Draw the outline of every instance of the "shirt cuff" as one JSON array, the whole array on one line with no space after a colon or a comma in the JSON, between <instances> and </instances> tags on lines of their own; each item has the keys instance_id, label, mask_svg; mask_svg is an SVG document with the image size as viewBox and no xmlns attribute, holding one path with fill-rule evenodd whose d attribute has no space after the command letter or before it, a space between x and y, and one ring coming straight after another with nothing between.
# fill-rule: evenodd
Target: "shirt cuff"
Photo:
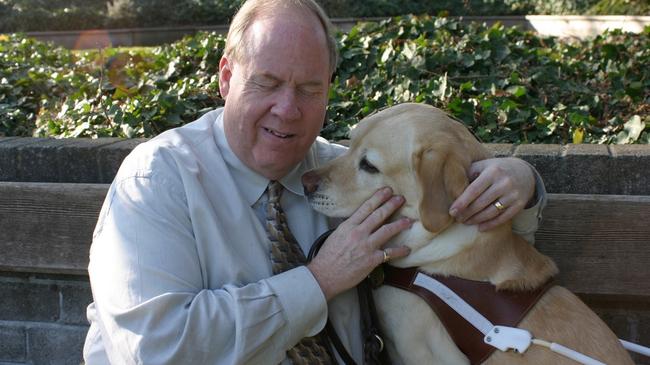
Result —
<instances>
[{"instance_id":1,"label":"shirt cuff","mask_svg":"<svg viewBox=\"0 0 650 365\"><path fill-rule=\"evenodd\" d=\"M538 228L542 218L542 212L547 203L547 193L541 176L533 166L527 163L533 171L535 178L535 194L536 200L535 205L520 212L513 218L512 229L514 233L520 235L530 243L534 243L534 235Z\"/></svg>"},{"instance_id":2,"label":"shirt cuff","mask_svg":"<svg viewBox=\"0 0 650 365\"><path fill-rule=\"evenodd\" d=\"M317 281L309 269L305 266L301 266L273 276L267 279L268 284L278 297L283 309L284 315L287 321L289 330L287 333L290 337L290 343L296 343L304 337L314 336L324 328L327 321L328 312L326 299Z\"/></svg>"}]
</instances>

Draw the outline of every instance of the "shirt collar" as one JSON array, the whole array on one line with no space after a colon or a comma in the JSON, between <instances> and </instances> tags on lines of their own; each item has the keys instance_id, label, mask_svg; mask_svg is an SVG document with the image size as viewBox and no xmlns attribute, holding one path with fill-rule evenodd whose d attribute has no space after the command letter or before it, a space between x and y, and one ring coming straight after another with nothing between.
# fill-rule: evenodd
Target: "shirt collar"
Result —
<instances>
[{"instance_id":1,"label":"shirt collar","mask_svg":"<svg viewBox=\"0 0 650 365\"><path fill-rule=\"evenodd\" d=\"M238 158L232 150L226 138L223 123L223 111L217 118L215 122L215 139L218 147L222 154L224 160L229 167L233 178L235 182L240 188L240 192L248 204L252 206L257 202L268 186L269 180L248 167ZM301 180L302 175L307 169L303 160L279 181L286 189L299 196L304 196L303 188Z\"/></svg>"}]
</instances>

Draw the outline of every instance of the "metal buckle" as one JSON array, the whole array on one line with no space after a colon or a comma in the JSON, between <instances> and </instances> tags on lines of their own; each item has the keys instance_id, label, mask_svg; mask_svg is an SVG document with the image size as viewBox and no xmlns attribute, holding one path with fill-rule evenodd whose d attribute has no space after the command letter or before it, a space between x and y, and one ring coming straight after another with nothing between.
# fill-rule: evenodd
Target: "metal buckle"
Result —
<instances>
[{"instance_id":1,"label":"metal buckle","mask_svg":"<svg viewBox=\"0 0 650 365\"><path fill-rule=\"evenodd\" d=\"M384 348L384 342L382 338L378 334L374 334L374 336L378 342L379 344L379 352L382 352Z\"/></svg>"}]
</instances>

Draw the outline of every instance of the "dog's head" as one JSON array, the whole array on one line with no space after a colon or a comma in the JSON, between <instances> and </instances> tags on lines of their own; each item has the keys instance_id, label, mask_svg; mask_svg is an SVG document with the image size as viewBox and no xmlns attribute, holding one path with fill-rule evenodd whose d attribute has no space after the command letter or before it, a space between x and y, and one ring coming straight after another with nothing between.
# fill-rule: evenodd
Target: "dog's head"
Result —
<instances>
[{"instance_id":1,"label":"dog's head","mask_svg":"<svg viewBox=\"0 0 650 365\"><path fill-rule=\"evenodd\" d=\"M442 231L452 223L453 219L448 213L450 205L462 192L468 184L467 172L472 162L490 157L488 153L466 128L439 109L423 104L406 103L390 107L365 118L352 131L349 151L322 167L306 173L303 177L303 185L312 206L318 211L328 216L339 217L348 217L378 189L389 185L395 194L402 194L407 201L395 216L405 216L422 223L425 229L434 235Z\"/></svg>"}]
</instances>

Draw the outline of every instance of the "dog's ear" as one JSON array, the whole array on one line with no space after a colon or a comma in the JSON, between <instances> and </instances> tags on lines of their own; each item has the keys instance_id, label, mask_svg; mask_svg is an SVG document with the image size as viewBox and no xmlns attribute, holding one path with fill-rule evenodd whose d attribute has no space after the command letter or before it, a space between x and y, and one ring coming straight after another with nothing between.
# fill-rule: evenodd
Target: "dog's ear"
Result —
<instances>
[{"instance_id":1,"label":"dog's ear","mask_svg":"<svg viewBox=\"0 0 650 365\"><path fill-rule=\"evenodd\" d=\"M421 198L419 206L419 213L422 224L429 232L438 233L445 229L454 221L448 212L453 201L464 191L468 184L467 170L469 166L469 161L456 154L447 151L443 152L430 148L422 151L416 158L416 171L421 191Z\"/></svg>"}]
</instances>

